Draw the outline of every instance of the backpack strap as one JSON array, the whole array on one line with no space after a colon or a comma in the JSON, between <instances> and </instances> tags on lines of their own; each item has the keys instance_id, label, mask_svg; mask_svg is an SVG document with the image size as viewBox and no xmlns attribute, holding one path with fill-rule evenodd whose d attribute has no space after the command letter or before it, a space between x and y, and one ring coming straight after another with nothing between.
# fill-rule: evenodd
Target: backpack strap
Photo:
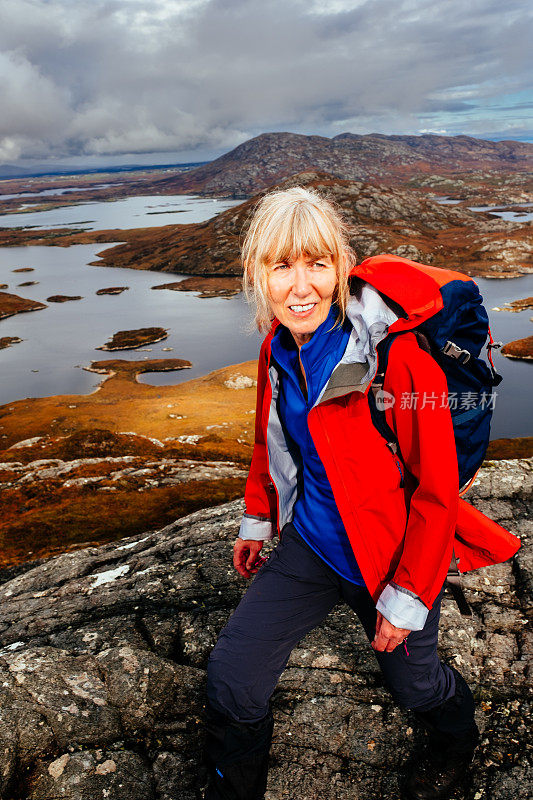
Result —
<instances>
[{"instance_id":1,"label":"backpack strap","mask_svg":"<svg viewBox=\"0 0 533 800\"><path fill-rule=\"evenodd\" d=\"M451 592L462 616L472 616L472 610L469 605L464 594L461 578L461 575L458 569L457 560L453 550L449 569L445 581L446 585L450 588Z\"/></svg>"},{"instance_id":2,"label":"backpack strap","mask_svg":"<svg viewBox=\"0 0 533 800\"><path fill-rule=\"evenodd\" d=\"M384 409L383 398L383 389L390 348L396 337L401 334L399 332L388 335L377 345L378 365L377 371L371 385L371 390L368 394L368 401L372 421L375 427L384 439L391 451L401 459L401 455L397 438L394 432L387 422Z\"/></svg>"},{"instance_id":3,"label":"backpack strap","mask_svg":"<svg viewBox=\"0 0 533 800\"><path fill-rule=\"evenodd\" d=\"M402 458L398 441L393 430L386 421L383 399L383 389L390 348L395 339L401 332L388 335L377 345L378 363L378 368L371 385L371 390L368 394L368 400L371 417L373 424L386 441L393 454L400 458L405 468L405 463ZM472 611L465 597L454 551L445 581L451 592L462 616L472 616ZM419 346L424 350L431 353L429 342L422 332L414 330Z\"/></svg>"},{"instance_id":4,"label":"backpack strap","mask_svg":"<svg viewBox=\"0 0 533 800\"><path fill-rule=\"evenodd\" d=\"M384 407L384 383L390 349L396 338L405 333L414 333L420 348L431 354L431 346L425 334L415 328L407 331L400 331L387 335L377 346L378 368L371 385L371 390L368 394L370 412L373 424L386 441L392 452L400 458L405 467L396 435L387 422Z\"/></svg>"}]
</instances>

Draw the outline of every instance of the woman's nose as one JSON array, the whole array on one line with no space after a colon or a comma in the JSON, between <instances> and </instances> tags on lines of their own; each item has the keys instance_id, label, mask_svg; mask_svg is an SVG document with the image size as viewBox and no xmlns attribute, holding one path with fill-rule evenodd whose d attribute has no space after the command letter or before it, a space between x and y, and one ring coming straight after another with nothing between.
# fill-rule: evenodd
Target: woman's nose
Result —
<instances>
[{"instance_id":1,"label":"woman's nose","mask_svg":"<svg viewBox=\"0 0 533 800\"><path fill-rule=\"evenodd\" d=\"M295 265L294 270L294 277L293 292L300 297L304 297L310 293L311 289L311 285L307 268L307 265Z\"/></svg>"}]
</instances>

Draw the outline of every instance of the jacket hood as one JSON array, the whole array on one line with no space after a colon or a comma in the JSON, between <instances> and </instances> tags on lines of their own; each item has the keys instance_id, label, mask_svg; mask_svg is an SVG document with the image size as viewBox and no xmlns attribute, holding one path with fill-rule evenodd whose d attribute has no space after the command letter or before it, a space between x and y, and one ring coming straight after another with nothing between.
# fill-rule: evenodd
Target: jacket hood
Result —
<instances>
[{"instance_id":1,"label":"jacket hood","mask_svg":"<svg viewBox=\"0 0 533 800\"><path fill-rule=\"evenodd\" d=\"M392 329L393 331L406 330L417 326L441 310L443 306L443 301L440 288L451 280L470 280L469 277L457 272L424 265L395 255L385 254L365 259L361 264L354 267L349 277L357 277L370 284L377 290L400 307L402 313Z\"/></svg>"}]
</instances>

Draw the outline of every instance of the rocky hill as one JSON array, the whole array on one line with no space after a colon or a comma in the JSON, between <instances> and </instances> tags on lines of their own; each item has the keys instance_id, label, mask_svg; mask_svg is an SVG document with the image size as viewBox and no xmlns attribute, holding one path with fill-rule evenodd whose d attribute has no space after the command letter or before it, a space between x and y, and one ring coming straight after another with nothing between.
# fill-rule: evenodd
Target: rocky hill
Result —
<instances>
[{"instance_id":1,"label":"rocky hill","mask_svg":"<svg viewBox=\"0 0 533 800\"><path fill-rule=\"evenodd\" d=\"M205 775L200 759L206 660L218 634L248 584L231 568L231 547L243 508L240 499L178 520L162 529L6 570L0 575L0 708L0 797L4 800L95 800L197 800ZM398 800L398 782L410 753L422 742L413 716L395 707L384 688L373 654L352 611L339 605L322 625L298 643L273 697L275 731L267 799L307 800ZM443 603L440 655L461 670L475 691L482 738L471 780L460 797L470 800L526 800L533 794L528 747L529 710L527 666L532 647L526 625L533 574L529 522L533 461L487 462L468 496L477 507L522 537L523 546L513 561L469 574L464 580L474 616L462 618L450 597Z\"/></svg>"},{"instance_id":2,"label":"rocky hill","mask_svg":"<svg viewBox=\"0 0 533 800\"><path fill-rule=\"evenodd\" d=\"M243 143L217 159L180 175L173 176L154 183L163 193L199 193L217 196L247 197L295 173L310 170L326 172L340 179L402 183L412 176L426 176L435 171L441 175L479 170L510 173L530 170L533 163L533 144L513 141L492 142L465 136L448 137L429 134L418 136L388 136L380 134L361 135L346 133L330 138L281 132L262 134Z\"/></svg>"},{"instance_id":3,"label":"rocky hill","mask_svg":"<svg viewBox=\"0 0 533 800\"><path fill-rule=\"evenodd\" d=\"M311 171L294 175L270 188L287 188L294 185L308 186L317 189L333 199L342 209L353 230L351 241L359 260L378 253L388 252L426 263L462 269L470 274L489 274L493 277L516 275L533 267L531 260L533 249L528 234L528 226L504 221L500 219L453 206L440 204L414 191L337 178L325 173ZM127 243L104 251L95 265L122 267L199 275L241 275L240 248L247 222L262 193L255 196L203 223L121 232L104 232L108 240L125 239ZM69 242L86 241L82 235L70 237ZM507 264L513 264L513 270L507 269Z\"/></svg>"}]
</instances>

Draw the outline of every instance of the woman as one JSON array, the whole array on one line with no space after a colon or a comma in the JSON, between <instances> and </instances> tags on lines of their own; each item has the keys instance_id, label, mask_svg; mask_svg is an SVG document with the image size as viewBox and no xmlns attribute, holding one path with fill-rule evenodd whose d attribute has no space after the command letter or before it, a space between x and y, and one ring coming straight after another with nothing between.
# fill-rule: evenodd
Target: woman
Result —
<instances>
[{"instance_id":1,"label":"woman","mask_svg":"<svg viewBox=\"0 0 533 800\"><path fill-rule=\"evenodd\" d=\"M429 760L417 764L404 789L405 798L446 798L466 772L479 739L471 691L458 671L440 662L436 651L440 602L457 526L468 521L464 503L459 514L457 458L450 412L445 403L429 409L399 401L404 395L447 394L446 378L431 356L419 348L412 332L398 337L391 347L384 388L391 399L386 418L396 435L408 474L371 422L367 393L377 368L376 345L404 312L403 329L422 320L383 298L373 287L357 278L345 223L331 203L315 192L298 187L265 195L255 211L243 247L245 287L255 302L258 329L269 330L260 352L257 393L256 440L245 496L246 511L234 549L234 567L244 578L255 577L212 651L208 664L207 751L210 772L206 800L259 800L264 796L273 723L269 700L294 646L323 619L341 598L358 614L395 701L412 710L429 731ZM278 531L281 540L264 564L259 554L264 543ZM352 295L347 280L352 272Z\"/></svg>"}]
</instances>

